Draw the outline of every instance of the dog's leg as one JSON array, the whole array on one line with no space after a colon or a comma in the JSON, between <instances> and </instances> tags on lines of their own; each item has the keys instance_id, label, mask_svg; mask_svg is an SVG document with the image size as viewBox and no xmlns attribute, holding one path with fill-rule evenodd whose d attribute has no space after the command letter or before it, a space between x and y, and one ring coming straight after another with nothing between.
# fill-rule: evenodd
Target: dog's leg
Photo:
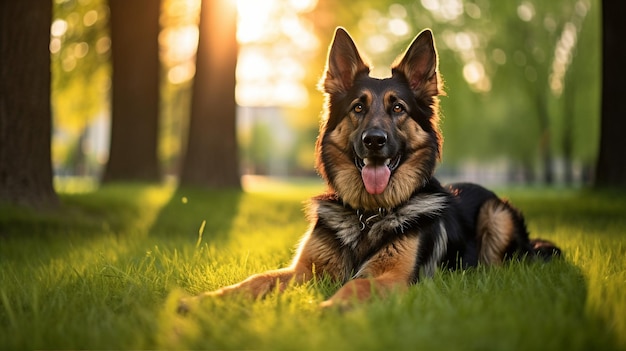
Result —
<instances>
[{"instance_id":1,"label":"dog's leg","mask_svg":"<svg viewBox=\"0 0 626 351\"><path fill-rule=\"evenodd\" d=\"M479 262L486 264L498 264L503 261L505 252L515 235L515 222L511 212L507 205L499 199L490 199L482 205L479 212L477 232L478 238Z\"/></svg>"},{"instance_id":2,"label":"dog's leg","mask_svg":"<svg viewBox=\"0 0 626 351\"><path fill-rule=\"evenodd\" d=\"M332 296L321 304L322 307L329 307L336 306L340 308L349 308L353 302L363 301L367 300L374 294L381 296L386 295L393 291L402 291L407 289L411 278L416 268L416 264L418 243L418 236L413 237L405 237L394 242L382 249L363 265L359 272L357 272L354 279L349 281Z\"/></svg>"},{"instance_id":3,"label":"dog's leg","mask_svg":"<svg viewBox=\"0 0 626 351\"><path fill-rule=\"evenodd\" d=\"M191 306L195 305L205 298L218 297L223 297L237 295L244 296L250 298L256 298L264 296L274 290L283 291L292 280L297 283L304 279L305 274L298 275L293 267L275 270L253 275L242 281L236 284L231 285L212 291L208 291L195 296L181 299L178 306L178 313L185 314L190 310Z\"/></svg>"},{"instance_id":4,"label":"dog's leg","mask_svg":"<svg viewBox=\"0 0 626 351\"><path fill-rule=\"evenodd\" d=\"M181 300L178 309L179 313L185 313L189 310L189 306L197 303L204 298L240 295L249 298L260 298L274 291L282 292L290 284L302 284L312 279L314 274L328 274L332 277L337 278L342 265L339 254L323 241L326 236L312 235L309 231L303 238L298 251L289 267L253 275L238 283L212 291L205 292L199 295Z\"/></svg>"},{"instance_id":5,"label":"dog's leg","mask_svg":"<svg viewBox=\"0 0 626 351\"><path fill-rule=\"evenodd\" d=\"M479 253L479 262L486 264L501 264L505 259L518 258L538 258L548 261L552 258L561 256L561 250L552 242L541 239L535 239L529 240L529 235L524 223L524 219L520 212L507 202L496 198L487 201L481 206L478 217L477 234Z\"/></svg>"},{"instance_id":6,"label":"dog's leg","mask_svg":"<svg viewBox=\"0 0 626 351\"><path fill-rule=\"evenodd\" d=\"M347 283L330 298L321 303L320 306L324 308L335 307L343 310L348 309L355 303L369 300L373 295L380 296L384 296L393 291L402 292L408 288L408 281L399 277L391 275L372 278L360 278L352 280Z\"/></svg>"},{"instance_id":7,"label":"dog's leg","mask_svg":"<svg viewBox=\"0 0 626 351\"><path fill-rule=\"evenodd\" d=\"M529 241L528 234L523 218L520 212L507 202L497 198L486 201L482 206L479 211L477 227L478 251L479 262L486 264L501 264L505 259L518 258L523 258L534 251Z\"/></svg>"},{"instance_id":8,"label":"dog's leg","mask_svg":"<svg viewBox=\"0 0 626 351\"><path fill-rule=\"evenodd\" d=\"M185 314L189 311L191 305L195 305L203 299L213 297L223 297L239 295L249 298L257 298L262 297L273 291L277 291L282 292L290 283L299 284L311 279L312 274L309 270L303 269L296 264L291 267L275 270L253 275L242 281L236 284L231 285L212 291L205 292L198 295L180 300L178 307L178 313Z\"/></svg>"},{"instance_id":9,"label":"dog's leg","mask_svg":"<svg viewBox=\"0 0 626 351\"><path fill-rule=\"evenodd\" d=\"M299 272L293 267L290 267L281 269L269 271L262 273L253 275L238 283L220 288L216 290L203 293L199 296L206 297L220 297L232 295L241 295L250 298L257 298L262 297L273 291L281 292L291 283L299 284L309 279L307 272Z\"/></svg>"}]
</instances>

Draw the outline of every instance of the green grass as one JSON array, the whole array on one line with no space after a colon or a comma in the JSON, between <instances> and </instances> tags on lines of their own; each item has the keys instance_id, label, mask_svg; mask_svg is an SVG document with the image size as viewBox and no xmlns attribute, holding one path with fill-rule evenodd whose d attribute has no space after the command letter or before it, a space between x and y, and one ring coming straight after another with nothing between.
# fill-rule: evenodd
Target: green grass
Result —
<instances>
[{"instance_id":1,"label":"green grass","mask_svg":"<svg viewBox=\"0 0 626 351\"><path fill-rule=\"evenodd\" d=\"M547 264L512 263L499 267L483 267L464 272L442 273L411 288L408 293L370 302L346 313L320 310L317 305L337 287L324 279L258 300L208 300L184 318L175 313L178 298L235 282L255 272L279 267L289 263L296 242L307 226L302 214L302 202L320 189L317 183L255 182L247 192L176 189L170 185L113 184L88 193L68 192L62 196L63 207L50 213L35 213L19 208L0 206L0 346L4 349L174 349L369 350L595 350L626 349L626 193L529 189L501 191L525 211L532 235L554 240L564 249L565 259Z\"/></svg>"}]
</instances>

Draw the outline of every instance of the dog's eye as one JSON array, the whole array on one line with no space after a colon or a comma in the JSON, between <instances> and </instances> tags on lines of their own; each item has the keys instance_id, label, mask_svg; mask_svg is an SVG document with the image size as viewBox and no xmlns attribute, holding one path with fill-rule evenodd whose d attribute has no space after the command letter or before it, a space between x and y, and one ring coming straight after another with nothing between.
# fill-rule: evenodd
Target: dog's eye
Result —
<instances>
[{"instance_id":1,"label":"dog's eye","mask_svg":"<svg viewBox=\"0 0 626 351\"><path fill-rule=\"evenodd\" d=\"M401 113L405 111L405 109L403 105L399 103L397 103L393 105L392 110L395 113Z\"/></svg>"},{"instance_id":2,"label":"dog's eye","mask_svg":"<svg viewBox=\"0 0 626 351\"><path fill-rule=\"evenodd\" d=\"M362 113L364 109L364 108L363 104L359 103L358 102L355 106L354 104L353 111L356 113Z\"/></svg>"}]
</instances>

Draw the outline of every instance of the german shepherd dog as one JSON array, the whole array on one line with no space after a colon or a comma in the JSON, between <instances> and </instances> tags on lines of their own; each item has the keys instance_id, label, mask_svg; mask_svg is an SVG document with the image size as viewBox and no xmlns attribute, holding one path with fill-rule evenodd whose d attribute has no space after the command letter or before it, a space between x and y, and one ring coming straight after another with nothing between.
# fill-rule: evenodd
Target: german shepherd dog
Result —
<instances>
[{"instance_id":1,"label":"german shepherd dog","mask_svg":"<svg viewBox=\"0 0 626 351\"><path fill-rule=\"evenodd\" d=\"M438 59L431 31L427 29L421 32L391 67L391 77L382 79L370 77L368 67L348 33L339 27L330 46L325 72L319 84L326 98L325 108L316 145L316 169L329 186L327 192L312 199L308 207L309 230L305 234L289 267L254 275L239 283L203 294L197 297L243 294L256 298L273 291L281 291L289 285L307 282L317 275L326 275L343 286L321 306L350 306L353 302L367 300L372 294L383 295L393 290L403 290L423 277L432 277L437 268L453 269L500 263L507 259L528 257L548 259L560 253L560 249L550 242L538 239L530 241L522 214L510 204L481 186L467 183L442 186L433 176L442 148L442 138L439 128L438 95L442 94L442 83L438 70Z\"/></svg>"}]
</instances>

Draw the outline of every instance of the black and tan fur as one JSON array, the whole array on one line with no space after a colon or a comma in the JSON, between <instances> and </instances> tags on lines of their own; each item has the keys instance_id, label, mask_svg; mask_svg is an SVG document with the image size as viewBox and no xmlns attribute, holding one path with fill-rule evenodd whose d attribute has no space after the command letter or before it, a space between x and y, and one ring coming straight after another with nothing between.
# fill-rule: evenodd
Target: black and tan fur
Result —
<instances>
[{"instance_id":1,"label":"black and tan fur","mask_svg":"<svg viewBox=\"0 0 626 351\"><path fill-rule=\"evenodd\" d=\"M404 54L393 64L391 78L378 79L369 76L369 69L347 32L339 27L331 44L325 74L319 84L326 97L325 113L316 145L316 168L328 185L328 192L312 199L308 208L310 227L301 242L290 267L254 275L241 282L200 296L222 296L237 292L257 298L271 291L284 289L289 283L304 283L320 273L344 284L323 306L345 305L354 299L365 300L373 293L381 294L393 290L403 290L423 277L431 277L440 266L452 269L487 264L499 264L509 257L549 257L561 251L551 243L540 240L529 240L523 217L515 208L488 190L473 184L457 184L444 187L432 176L441 153L442 139L439 129L438 95L442 94L442 82L438 72L438 59L431 31L426 29L418 35Z\"/></svg>"}]
</instances>

